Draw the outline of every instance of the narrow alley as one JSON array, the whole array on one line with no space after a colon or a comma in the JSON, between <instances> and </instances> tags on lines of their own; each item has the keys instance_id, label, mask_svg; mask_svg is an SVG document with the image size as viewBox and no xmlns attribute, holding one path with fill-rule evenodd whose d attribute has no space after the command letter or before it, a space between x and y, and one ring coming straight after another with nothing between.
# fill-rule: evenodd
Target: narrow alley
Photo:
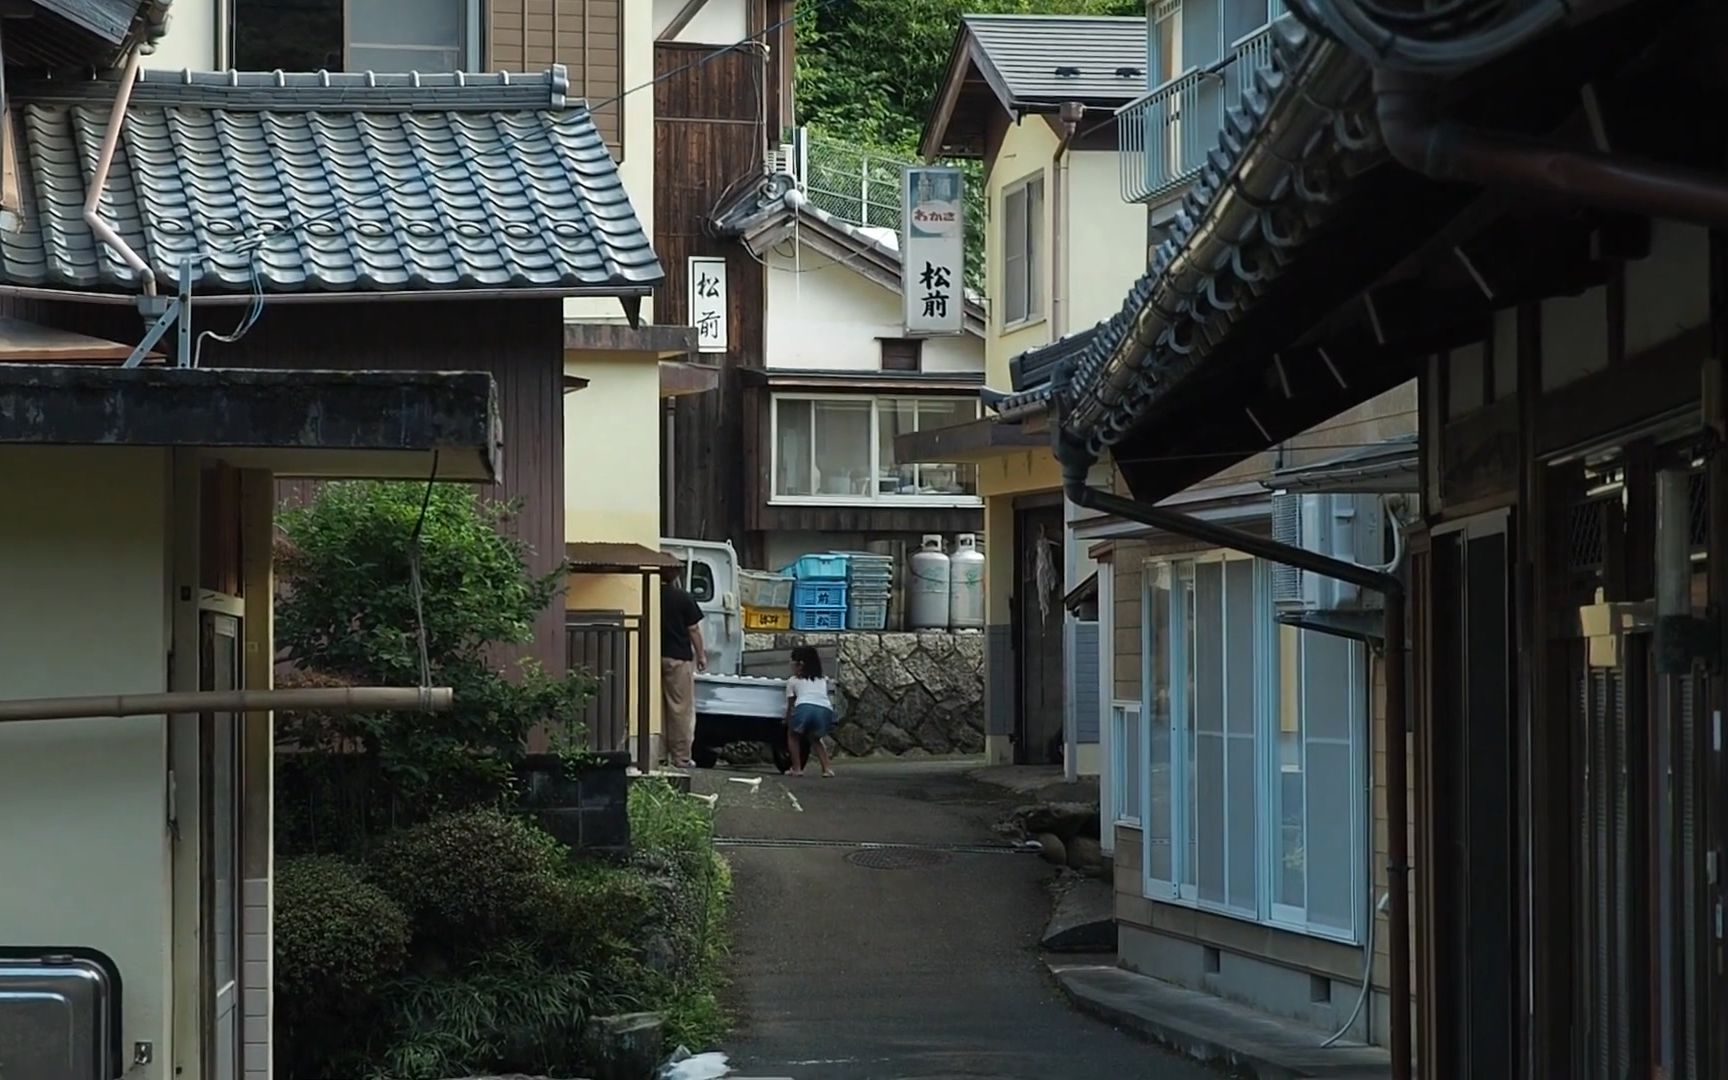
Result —
<instances>
[{"instance_id":1,"label":"narrow alley","mask_svg":"<svg viewBox=\"0 0 1728 1080\"><path fill-rule=\"evenodd\" d=\"M734 871L734 953L727 1001L738 1023L726 1048L742 1076L851 1080L986 1077L1027 1080L1106 1077L1141 1080L1199 1080L1219 1075L1073 1011L1047 976L1034 945L1051 907L1044 885L1052 869L1033 855L981 852L1002 842L989 826L1015 803L1012 796L966 778L971 762L850 764L836 780L791 779L768 773L701 772L697 791L718 794L717 828ZM867 849L860 842L920 845L902 849Z\"/></svg>"}]
</instances>

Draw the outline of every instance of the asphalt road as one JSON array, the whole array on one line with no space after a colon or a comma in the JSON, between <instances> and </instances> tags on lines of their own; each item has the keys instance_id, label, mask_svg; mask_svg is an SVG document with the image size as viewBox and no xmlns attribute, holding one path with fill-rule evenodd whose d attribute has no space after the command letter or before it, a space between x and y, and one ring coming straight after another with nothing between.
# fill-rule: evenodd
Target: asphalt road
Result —
<instances>
[{"instance_id":1,"label":"asphalt road","mask_svg":"<svg viewBox=\"0 0 1728 1080\"><path fill-rule=\"evenodd\" d=\"M859 841L931 845L1000 844L990 828L1014 797L967 779L965 763L842 764L838 779L791 779L768 773L701 772L695 788L719 794L717 833L747 841L723 848L735 871L733 981L727 1001L738 1023L726 1049L742 1077L786 1077L795 1080L929 1080L990 1077L1013 1080L1217 1080L1217 1074L1161 1051L1073 1010L1049 980L1034 947L1050 908L1044 885L1052 870L1033 855L897 851L886 857L936 864L886 869L857 865ZM838 842L803 846L751 846L750 839Z\"/></svg>"}]
</instances>

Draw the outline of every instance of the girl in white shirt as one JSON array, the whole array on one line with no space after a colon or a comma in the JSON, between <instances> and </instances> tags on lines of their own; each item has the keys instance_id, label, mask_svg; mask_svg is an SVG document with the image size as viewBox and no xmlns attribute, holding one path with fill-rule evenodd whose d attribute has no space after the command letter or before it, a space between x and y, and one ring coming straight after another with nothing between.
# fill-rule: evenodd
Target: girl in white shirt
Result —
<instances>
[{"instance_id":1,"label":"girl in white shirt","mask_svg":"<svg viewBox=\"0 0 1728 1080\"><path fill-rule=\"evenodd\" d=\"M808 737L821 764L823 777L835 776L824 739L833 729L836 720L830 697L828 680L824 677L820 656L812 646L799 646L791 651L792 676L787 681L787 736L792 765L790 775L799 776L803 775L802 736Z\"/></svg>"}]
</instances>

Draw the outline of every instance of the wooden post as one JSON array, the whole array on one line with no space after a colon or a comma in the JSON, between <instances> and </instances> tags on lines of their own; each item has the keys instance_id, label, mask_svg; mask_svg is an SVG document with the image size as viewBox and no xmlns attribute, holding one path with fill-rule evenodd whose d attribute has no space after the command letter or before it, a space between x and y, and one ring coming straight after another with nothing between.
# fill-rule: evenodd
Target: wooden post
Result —
<instances>
[{"instance_id":1,"label":"wooden post","mask_svg":"<svg viewBox=\"0 0 1728 1080\"><path fill-rule=\"evenodd\" d=\"M642 572L641 577L641 615L639 619L638 666L637 765L640 772L647 774L652 768L650 723L651 707L650 694L653 683L650 673L651 651L651 638L653 623L651 604L652 576L651 572Z\"/></svg>"}]
</instances>

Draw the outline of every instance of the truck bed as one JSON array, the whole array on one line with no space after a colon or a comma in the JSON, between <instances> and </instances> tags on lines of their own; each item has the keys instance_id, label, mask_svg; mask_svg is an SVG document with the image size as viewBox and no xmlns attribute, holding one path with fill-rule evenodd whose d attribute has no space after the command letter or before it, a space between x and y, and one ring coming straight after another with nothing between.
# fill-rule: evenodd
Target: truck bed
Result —
<instances>
[{"instance_id":1,"label":"truck bed","mask_svg":"<svg viewBox=\"0 0 1728 1080\"><path fill-rule=\"evenodd\" d=\"M695 710L698 716L720 716L778 719L786 715L786 679L770 677L708 673L700 673L695 676Z\"/></svg>"}]
</instances>

